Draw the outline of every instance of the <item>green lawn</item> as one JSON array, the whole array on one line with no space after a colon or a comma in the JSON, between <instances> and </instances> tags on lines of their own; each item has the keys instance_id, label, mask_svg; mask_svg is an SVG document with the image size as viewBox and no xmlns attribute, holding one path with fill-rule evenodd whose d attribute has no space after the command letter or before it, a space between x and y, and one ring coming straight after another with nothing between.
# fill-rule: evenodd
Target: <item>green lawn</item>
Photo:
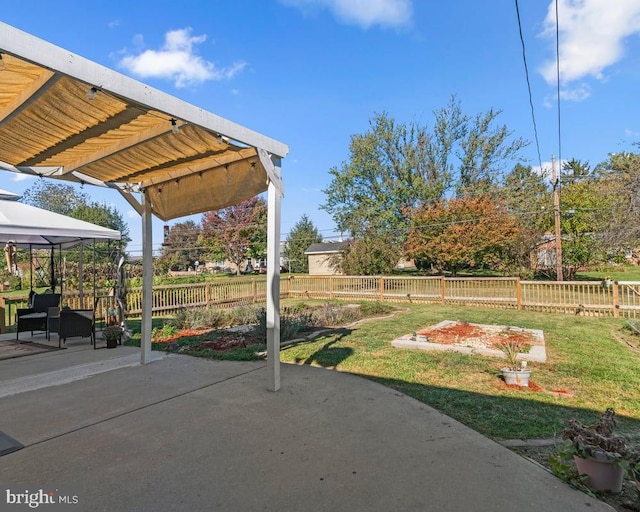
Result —
<instances>
[{"instance_id":1,"label":"green lawn","mask_svg":"<svg viewBox=\"0 0 640 512\"><path fill-rule=\"evenodd\" d=\"M576 279L585 280L602 280L607 274L612 280L623 281L640 281L640 266L636 265L628 265L624 266L607 267L599 271L579 272L576 277Z\"/></svg>"},{"instance_id":2,"label":"green lawn","mask_svg":"<svg viewBox=\"0 0 640 512\"><path fill-rule=\"evenodd\" d=\"M558 435L569 418L576 417L588 423L608 407L613 407L621 419L621 429L633 433L640 433L640 351L628 346L627 341L640 345L624 328L625 321L620 320L492 309L448 307L433 305L410 305L407 311L399 312L394 318L373 320L314 340L283 348L281 353L282 361L330 367L367 377L407 394L453 417L488 436L498 439L550 437ZM462 320L474 323L507 325L544 330L548 363L531 363L533 382L541 391L507 389L499 378L502 362L496 359L474 355L394 349L390 343L393 339L444 320Z\"/></svg>"}]
</instances>

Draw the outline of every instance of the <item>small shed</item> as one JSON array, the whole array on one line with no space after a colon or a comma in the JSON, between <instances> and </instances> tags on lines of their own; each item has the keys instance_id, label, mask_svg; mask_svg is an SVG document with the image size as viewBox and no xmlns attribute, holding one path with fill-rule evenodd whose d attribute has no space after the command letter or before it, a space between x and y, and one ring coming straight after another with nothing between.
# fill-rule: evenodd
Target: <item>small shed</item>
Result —
<instances>
[{"instance_id":1,"label":"small shed","mask_svg":"<svg viewBox=\"0 0 640 512\"><path fill-rule=\"evenodd\" d=\"M340 264L344 253L348 246L347 242L325 242L312 244L304 253L308 258L309 270L309 275L341 275Z\"/></svg>"}]
</instances>

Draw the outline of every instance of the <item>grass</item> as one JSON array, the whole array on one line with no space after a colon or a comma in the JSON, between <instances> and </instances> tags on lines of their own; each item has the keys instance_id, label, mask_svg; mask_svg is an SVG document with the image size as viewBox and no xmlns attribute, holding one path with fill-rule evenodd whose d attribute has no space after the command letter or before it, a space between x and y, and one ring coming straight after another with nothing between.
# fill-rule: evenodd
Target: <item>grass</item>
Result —
<instances>
[{"instance_id":1,"label":"grass","mask_svg":"<svg viewBox=\"0 0 640 512\"><path fill-rule=\"evenodd\" d=\"M636 371L640 363L640 352L622 343L632 336L623 330L624 321L619 320L491 309L412 305L404 312L391 319L376 320L307 342L284 348L280 354L283 361L329 367L361 375L403 392L457 419L484 434L496 439L551 437L559 435L569 418L576 417L588 423L608 407L613 407L621 418L622 429L640 432L640 372ZM505 363L492 358L454 353L401 350L391 347L391 340L415 330L447 319L540 329L545 333L548 363L532 363L532 380L542 391L508 389L499 378L500 369Z\"/></svg>"},{"instance_id":2,"label":"grass","mask_svg":"<svg viewBox=\"0 0 640 512\"><path fill-rule=\"evenodd\" d=\"M576 280L601 280L608 275L613 281L640 281L640 266L636 265L620 265L618 266L605 267L601 270L585 272L579 272L576 276Z\"/></svg>"}]
</instances>

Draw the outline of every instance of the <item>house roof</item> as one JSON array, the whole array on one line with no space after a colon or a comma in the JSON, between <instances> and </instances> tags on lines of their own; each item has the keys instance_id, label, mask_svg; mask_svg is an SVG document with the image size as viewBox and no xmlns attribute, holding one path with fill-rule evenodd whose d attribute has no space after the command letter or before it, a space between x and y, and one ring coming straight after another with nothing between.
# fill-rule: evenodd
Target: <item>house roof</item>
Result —
<instances>
[{"instance_id":1,"label":"house roof","mask_svg":"<svg viewBox=\"0 0 640 512\"><path fill-rule=\"evenodd\" d=\"M305 255L318 254L332 254L344 252L348 246L347 242L327 242L323 243L317 243L310 245L304 253Z\"/></svg>"},{"instance_id":2,"label":"house roof","mask_svg":"<svg viewBox=\"0 0 640 512\"><path fill-rule=\"evenodd\" d=\"M141 208L130 192L145 192L154 215L165 220L225 207L266 191L270 180L282 194L282 185L276 165L288 152L287 145L220 117L10 26L0 22L0 169L109 187L118 189L139 212Z\"/></svg>"}]
</instances>

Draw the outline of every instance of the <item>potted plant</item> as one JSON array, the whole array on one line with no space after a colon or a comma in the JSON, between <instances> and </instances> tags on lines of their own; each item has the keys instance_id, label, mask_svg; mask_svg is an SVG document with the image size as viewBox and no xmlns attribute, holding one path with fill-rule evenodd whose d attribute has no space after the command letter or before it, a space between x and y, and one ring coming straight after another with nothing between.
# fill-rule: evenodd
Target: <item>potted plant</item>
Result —
<instances>
[{"instance_id":1,"label":"potted plant","mask_svg":"<svg viewBox=\"0 0 640 512\"><path fill-rule=\"evenodd\" d=\"M520 339L504 340L500 345L500 348L506 356L510 366L501 369L504 380L507 385L515 385L523 387L528 387L531 370L527 366L527 361L519 359L519 355L525 345Z\"/></svg>"},{"instance_id":2,"label":"potted plant","mask_svg":"<svg viewBox=\"0 0 640 512\"><path fill-rule=\"evenodd\" d=\"M628 446L625 438L614 434L614 430L617 425L614 409L608 408L594 424L585 426L577 419L571 419L561 435L563 439L569 441L567 453L572 454L579 474L587 476L585 483L594 490L620 492L622 488L622 484L625 470L631 475L636 475L634 469L638 463L631 465L635 458L634 453Z\"/></svg>"},{"instance_id":3,"label":"potted plant","mask_svg":"<svg viewBox=\"0 0 640 512\"><path fill-rule=\"evenodd\" d=\"M104 338L107 344L107 348L116 348L117 344L121 339L122 333L122 329L117 325L109 325L104 328L102 332Z\"/></svg>"}]
</instances>

